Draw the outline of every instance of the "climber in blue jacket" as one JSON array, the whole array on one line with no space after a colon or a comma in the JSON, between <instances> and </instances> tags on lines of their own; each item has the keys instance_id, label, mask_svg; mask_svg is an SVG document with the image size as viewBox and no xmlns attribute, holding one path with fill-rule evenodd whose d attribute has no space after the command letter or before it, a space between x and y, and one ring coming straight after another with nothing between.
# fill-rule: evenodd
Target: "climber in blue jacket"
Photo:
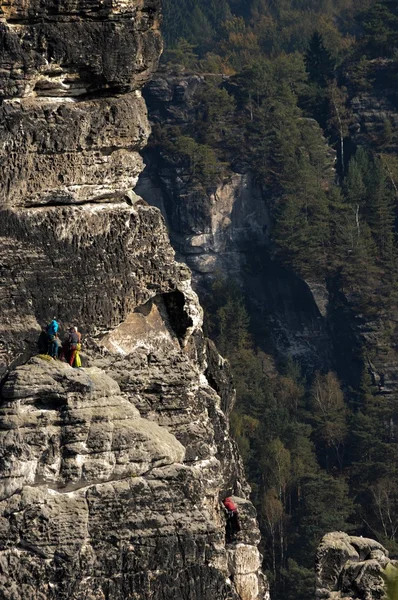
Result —
<instances>
[{"instance_id":1,"label":"climber in blue jacket","mask_svg":"<svg viewBox=\"0 0 398 600\"><path fill-rule=\"evenodd\" d=\"M55 316L47 327L48 345L48 354L54 358L58 358L59 344L57 336L58 328L59 330L59 325Z\"/></svg>"},{"instance_id":2,"label":"climber in blue jacket","mask_svg":"<svg viewBox=\"0 0 398 600\"><path fill-rule=\"evenodd\" d=\"M54 336L57 334L59 327L59 325L56 319L56 317L54 317L50 324L47 327L47 334L50 336Z\"/></svg>"}]
</instances>

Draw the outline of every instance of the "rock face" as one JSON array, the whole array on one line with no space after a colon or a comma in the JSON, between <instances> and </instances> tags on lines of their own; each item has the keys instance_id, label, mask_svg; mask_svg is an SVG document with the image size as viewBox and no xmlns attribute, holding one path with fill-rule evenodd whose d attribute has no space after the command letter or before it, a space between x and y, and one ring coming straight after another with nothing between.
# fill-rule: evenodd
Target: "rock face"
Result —
<instances>
[{"instance_id":1,"label":"rock face","mask_svg":"<svg viewBox=\"0 0 398 600\"><path fill-rule=\"evenodd\" d=\"M212 189L206 190L192 184L188 171L183 165L173 163L172 157L156 145L146 149L144 155L146 167L138 181L137 190L147 202L160 208L168 226L171 240L177 254L192 270L196 290L206 293L214 277L223 276L232 277L239 282L248 300L253 329L262 333L266 329L276 350L283 356L290 355L310 369L327 369L331 361L332 347L325 301L318 307L316 295L308 284L270 258L270 231L273 199L267 197L249 172L234 172ZM205 77L187 74L174 75L168 72L158 71L145 88L144 95L148 105L150 119L154 124L187 126L196 120L196 99L206 82ZM330 168L325 175L325 182L333 176L334 154L330 160ZM322 288L323 296L328 293ZM261 348L261 334L258 342Z\"/></svg>"},{"instance_id":2,"label":"rock face","mask_svg":"<svg viewBox=\"0 0 398 600\"><path fill-rule=\"evenodd\" d=\"M20 356L36 334L38 320L47 320L50 313L60 311L64 319L78 318L84 329L111 327L128 313L135 271L145 271L148 284L157 277L150 274L148 264L158 260L149 242L137 241L140 228L150 229L160 217L141 208L132 208L132 189L142 168L142 161L139 152L146 143L149 131L145 104L139 89L157 63L161 47L161 39L158 27L160 0L125 0L56 2L40 1L22 2L16 1L0 3L0 164L2 173L0 195L1 300L3 312L1 333L3 370L16 356ZM140 268L129 251L132 236L136 238L136 256L148 253ZM169 242L164 232L159 249ZM168 261L172 264L172 252L168 250Z\"/></svg>"},{"instance_id":3,"label":"rock face","mask_svg":"<svg viewBox=\"0 0 398 600\"><path fill-rule=\"evenodd\" d=\"M173 245L177 252L189 266L199 284L216 272L232 273L238 278L253 247L264 249L268 242L267 232L270 222L269 212L261 191L250 174L235 173L211 189L206 190L192 183L186 167L171 162L169 157L156 147L145 151L146 168L140 177L136 190L151 204L159 207L167 223ZM143 92L150 112L150 118L154 123L187 125L196 119L196 95L201 92L206 82L205 77L194 75L175 75L168 71L156 73Z\"/></svg>"},{"instance_id":4,"label":"rock face","mask_svg":"<svg viewBox=\"0 0 398 600\"><path fill-rule=\"evenodd\" d=\"M11 372L3 387L0 417L0 452L1 460L0 495L1 530L0 537L0 591L4 599L35 598L98 598L127 599L172 598L253 600L267 597L265 582L259 574L261 559L257 547L259 540L254 508L246 499L247 492L238 457L226 433L227 426L218 395L209 385L197 362L184 354L167 318L154 341L149 332L151 324L166 314L162 301L156 301L148 313L149 321L137 337L137 327L131 325L130 343L135 334L135 352L124 356L107 352L100 360L94 351L91 362L101 365L76 370L63 363L35 358ZM243 533L233 545L225 543L225 518L220 508L220 498L232 491L238 494Z\"/></svg>"},{"instance_id":5,"label":"rock face","mask_svg":"<svg viewBox=\"0 0 398 600\"><path fill-rule=\"evenodd\" d=\"M385 592L381 575L381 571L385 569L387 565L393 564L388 557L388 552L382 545L371 539L353 536L340 532L336 532L325 535L317 551L316 578L316 599L337 600L343 599L352 600L376 600L384 597Z\"/></svg>"},{"instance_id":6,"label":"rock face","mask_svg":"<svg viewBox=\"0 0 398 600\"><path fill-rule=\"evenodd\" d=\"M145 157L147 166L138 183L137 192L160 209L166 220L174 248L192 270L195 278L199 283L218 272L234 274L238 279L253 247L264 250L267 244L267 230L270 218L260 191L249 174L233 174L229 180L219 184L209 195L199 190L188 189L180 173L166 166L159 168L159 161L148 152Z\"/></svg>"},{"instance_id":7,"label":"rock face","mask_svg":"<svg viewBox=\"0 0 398 600\"><path fill-rule=\"evenodd\" d=\"M143 164L139 153L150 135L145 106L140 89L157 63L161 47L158 0L32 0L0 2L0 163L2 172L0 194L0 374L2 378L0 412L0 597L6 600L136 600L188 598L192 600L267 600L267 584L260 570L259 534L239 456L229 436L226 416L235 398L227 365L201 333L202 312L191 286L189 269L175 261L161 214L132 191ZM55 314L63 329L77 323L83 334L83 370L44 357L33 357L40 328ZM240 508L242 531L232 544L225 536L225 518L219 501L233 493Z\"/></svg>"},{"instance_id":8,"label":"rock face","mask_svg":"<svg viewBox=\"0 0 398 600\"><path fill-rule=\"evenodd\" d=\"M380 58L369 61L367 67L367 86L354 86L348 79L347 84L350 91L351 101L351 107L353 114L353 123L351 127L351 135L355 144L360 145L372 145L376 139L383 140L383 152L392 154L397 152L397 140L393 134L388 135L387 128L396 131L398 124L398 114L397 107L398 93L396 87L396 62L393 60Z\"/></svg>"},{"instance_id":9,"label":"rock face","mask_svg":"<svg viewBox=\"0 0 398 600\"><path fill-rule=\"evenodd\" d=\"M157 62L161 46L157 23L160 1L110 0L94 2L89 0L66 2L36 0L2 2L0 10L1 55L0 94L3 99L0 116L2 187L0 201L6 206L75 202L115 196L132 187L141 169L142 163L138 153L146 141L148 130L145 107L139 89Z\"/></svg>"}]
</instances>

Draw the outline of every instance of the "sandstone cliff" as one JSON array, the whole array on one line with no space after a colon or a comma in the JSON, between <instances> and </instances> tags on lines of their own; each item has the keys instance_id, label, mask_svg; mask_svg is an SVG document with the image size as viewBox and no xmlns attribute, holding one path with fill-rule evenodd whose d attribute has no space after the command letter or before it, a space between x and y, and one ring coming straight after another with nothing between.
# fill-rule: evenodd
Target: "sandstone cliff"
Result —
<instances>
[{"instance_id":1,"label":"sandstone cliff","mask_svg":"<svg viewBox=\"0 0 398 600\"><path fill-rule=\"evenodd\" d=\"M239 458L229 437L226 414L231 409L234 395L227 366L201 332L202 314L186 268L175 261L160 211L145 204L132 191L143 164L140 154L150 132L140 89L157 63L161 47L158 0L79 0L58 2L13 0L0 3L0 161L2 175L0 193L1 366L0 449L0 597L7 599L119 599L262 600L268 597L266 582L260 572L259 534ZM84 336L84 370L74 370L65 364L34 357L36 340L42 326L55 314L65 327L77 323ZM220 499L234 493L241 509L242 532L232 544L226 537Z\"/></svg>"},{"instance_id":2,"label":"sandstone cliff","mask_svg":"<svg viewBox=\"0 0 398 600\"><path fill-rule=\"evenodd\" d=\"M385 590L381 573L389 565L395 563L389 559L387 550L379 543L371 539L348 535L341 532L336 532L325 535L318 549L316 571L316 599L339 600L343 598L350 600L364 599L369 600L376 600L385 597Z\"/></svg>"},{"instance_id":3,"label":"sandstone cliff","mask_svg":"<svg viewBox=\"0 0 398 600\"><path fill-rule=\"evenodd\" d=\"M138 181L137 190L147 202L160 208L168 226L172 243L178 255L192 270L196 289L205 294L215 277L231 276L240 283L246 295L254 330L263 331L267 328L275 348L282 356L290 355L310 369L326 368L331 364L332 346L327 318L328 293L323 285L312 287L271 258L271 246L270 231L272 226L274 198L257 184L248 167L240 164L245 157L234 156L232 161L235 169L208 189L192 184L187 165L181 164L159 144L149 145L144 154L146 166ZM173 73L166 69L158 71L144 89L151 122L162 126L176 124L189 131L196 118L196 103L206 83L206 76ZM333 175L334 155L331 151L328 171L325 175L325 182ZM259 346L263 345L263 339L257 339Z\"/></svg>"}]
</instances>

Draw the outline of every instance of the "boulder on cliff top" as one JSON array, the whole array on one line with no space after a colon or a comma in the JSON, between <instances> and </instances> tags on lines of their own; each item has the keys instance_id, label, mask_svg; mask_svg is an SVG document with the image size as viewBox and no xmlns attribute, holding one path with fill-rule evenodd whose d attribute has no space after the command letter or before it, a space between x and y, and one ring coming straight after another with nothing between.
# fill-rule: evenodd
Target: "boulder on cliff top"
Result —
<instances>
[{"instance_id":1,"label":"boulder on cliff top","mask_svg":"<svg viewBox=\"0 0 398 600\"><path fill-rule=\"evenodd\" d=\"M378 542L372 539L349 535L342 532L333 532L324 536L318 548L316 563L316 599L337 600L343 599L352 600L378 600L384 597L385 591L381 573L388 565L394 563L389 558L387 550Z\"/></svg>"}]
</instances>

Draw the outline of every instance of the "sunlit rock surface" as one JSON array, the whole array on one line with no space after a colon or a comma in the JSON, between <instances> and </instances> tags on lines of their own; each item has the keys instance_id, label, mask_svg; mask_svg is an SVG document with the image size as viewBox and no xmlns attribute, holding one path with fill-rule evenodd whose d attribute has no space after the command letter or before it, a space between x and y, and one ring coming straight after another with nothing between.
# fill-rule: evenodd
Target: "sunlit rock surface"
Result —
<instances>
[{"instance_id":1,"label":"sunlit rock surface","mask_svg":"<svg viewBox=\"0 0 398 600\"><path fill-rule=\"evenodd\" d=\"M157 22L160 0L90 1L80 0L60 2L37 1L0 3L0 96L4 99L0 108L0 162L2 169L2 184L0 200L6 206L81 202L118 196L133 186L142 168L142 161L138 153L145 144L149 132L144 104L139 89L157 62L161 45Z\"/></svg>"},{"instance_id":2,"label":"sunlit rock surface","mask_svg":"<svg viewBox=\"0 0 398 600\"><path fill-rule=\"evenodd\" d=\"M0 588L4 598L53 598L170 599L174 598L256 600L268 598L267 584L260 571L259 536L255 511L247 499L248 490L236 450L228 435L228 425L221 407L221 398L208 381L221 378L208 367L208 347L199 329L184 343L173 329L173 312L166 308L171 299L155 298L139 315L140 329L132 317L86 354L85 361L92 365L79 370L45 357L35 357L10 372L3 386L0 413ZM225 537L225 518L220 501L232 492L239 507L242 531L232 544ZM110 340L118 339L117 349L105 349ZM159 327L159 340L153 338L153 326ZM133 352L128 351L134 337Z\"/></svg>"},{"instance_id":3,"label":"sunlit rock surface","mask_svg":"<svg viewBox=\"0 0 398 600\"><path fill-rule=\"evenodd\" d=\"M161 213L144 202L132 191L143 165L140 153L150 132L140 89L157 63L161 47L159 28L160 0L11 0L0 3L0 378L0 598L14 600L267 600L268 586L260 570L259 533L239 455L229 436L227 417L235 398L228 366L202 334L202 310L192 289L188 268L176 262ZM54 316L59 318L62 336L70 325L78 325L83 335L82 370L37 354L36 341L42 327ZM239 506L243 530L233 544L226 540L222 498L233 493Z\"/></svg>"},{"instance_id":4,"label":"sunlit rock surface","mask_svg":"<svg viewBox=\"0 0 398 600\"><path fill-rule=\"evenodd\" d=\"M338 600L342 599L353 600L363 599L368 600L377 600L385 597L385 591L381 574L388 564L392 564L387 551L381 544L374 540L356 536L350 536L342 532L333 532L324 536L317 552L316 577L316 599L321 600Z\"/></svg>"}]
</instances>

